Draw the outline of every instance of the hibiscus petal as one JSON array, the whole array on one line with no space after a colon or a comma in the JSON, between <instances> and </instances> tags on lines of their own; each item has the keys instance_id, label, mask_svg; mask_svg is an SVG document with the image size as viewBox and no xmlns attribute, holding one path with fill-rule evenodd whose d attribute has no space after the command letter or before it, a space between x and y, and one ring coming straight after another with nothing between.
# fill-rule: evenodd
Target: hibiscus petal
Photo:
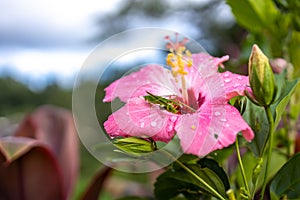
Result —
<instances>
[{"instance_id":1,"label":"hibiscus petal","mask_svg":"<svg viewBox=\"0 0 300 200\"><path fill-rule=\"evenodd\" d=\"M126 105L109 116L108 120L103 124L108 134L112 137L124 136L125 137L130 136L147 137L151 137L155 140L166 142L170 141L174 135L175 130L174 129L176 121L177 121L178 115L160 109L158 105L151 105L142 98L133 98L128 101Z\"/></svg>"},{"instance_id":2,"label":"hibiscus petal","mask_svg":"<svg viewBox=\"0 0 300 200\"><path fill-rule=\"evenodd\" d=\"M224 61L228 60L229 56L224 56L220 58L213 57L209 55L204 53L198 54L193 54L193 67L189 68L187 78L189 87L193 88L195 95L202 94L200 95L205 96L206 100L212 102L219 104L219 103L223 104L233 97L239 95L244 95L244 90L249 90L249 78L246 76L230 73L232 72L227 71L223 73L219 73L217 69Z\"/></svg>"},{"instance_id":3,"label":"hibiscus petal","mask_svg":"<svg viewBox=\"0 0 300 200\"><path fill-rule=\"evenodd\" d=\"M208 129L210 121L207 117L207 119L202 117L199 113L192 113L194 114L190 114L182 115L181 117L176 125L175 129L180 140L180 142L182 149L185 153L189 153L200 156L204 156L204 155L200 150L202 145L206 142L207 138ZM213 147L216 143L216 141L211 141L211 144ZM201 119L201 124L200 122Z\"/></svg>"},{"instance_id":4,"label":"hibiscus petal","mask_svg":"<svg viewBox=\"0 0 300 200\"><path fill-rule=\"evenodd\" d=\"M222 86L224 87L226 93L226 97L228 100L235 96L242 95L244 95L244 92L246 89L249 90L249 80L248 76L238 75L240 74L234 74L228 71L225 72L221 74L221 75L223 82Z\"/></svg>"},{"instance_id":5,"label":"hibiscus petal","mask_svg":"<svg viewBox=\"0 0 300 200\"><path fill-rule=\"evenodd\" d=\"M249 126L244 120L236 108L232 106L228 105L226 105L226 115L224 119L222 120L223 122L221 126L223 127L222 131L219 135L218 140L218 144L212 149L214 150L223 148L228 146L235 142L236 138L236 136L240 131L244 137L247 141L251 141L254 137L254 134L252 130Z\"/></svg>"},{"instance_id":6,"label":"hibiscus petal","mask_svg":"<svg viewBox=\"0 0 300 200\"><path fill-rule=\"evenodd\" d=\"M179 119L175 128L179 137L182 148L185 153L189 153L194 154L200 156L204 156L217 149L221 149L230 145L235 141L237 134L241 131L246 139L249 141L254 137L254 133L251 129L243 119L237 110L232 106L228 105L222 106L207 105L203 108L197 113L182 115L180 119Z\"/></svg>"},{"instance_id":7,"label":"hibiscus petal","mask_svg":"<svg viewBox=\"0 0 300 200\"><path fill-rule=\"evenodd\" d=\"M222 86L223 82L222 78L218 72L218 68L224 61L228 60L229 56L224 56L220 58L213 57L208 54L204 53L197 54L193 54L193 66L187 69L188 73L186 77L188 88L192 88L194 92L196 98L198 98L199 92L203 96L205 96L207 101L214 101L214 102L222 100L222 102L225 102L225 90Z\"/></svg>"},{"instance_id":8,"label":"hibiscus petal","mask_svg":"<svg viewBox=\"0 0 300 200\"><path fill-rule=\"evenodd\" d=\"M105 98L102 100L105 102L109 102L118 97L119 97L121 101L126 102L128 99L147 95L146 90L150 84L155 84L160 87L156 90L155 95L169 95L171 94L176 95L180 93L178 89L177 84L171 73L171 71L166 69L161 66L157 65L149 65L142 68L138 71L134 72L115 81L111 84L105 89L106 93Z\"/></svg>"},{"instance_id":9,"label":"hibiscus petal","mask_svg":"<svg viewBox=\"0 0 300 200\"><path fill-rule=\"evenodd\" d=\"M229 56L227 55L220 58L216 57L214 57L206 53L200 53L196 54L193 54L192 56L193 62L193 66L197 66L200 70L203 70L207 72L208 69L210 68L215 70L216 72L218 68L218 66L222 66L222 63L228 60L229 60ZM209 73L208 74L209 76Z\"/></svg>"}]
</instances>

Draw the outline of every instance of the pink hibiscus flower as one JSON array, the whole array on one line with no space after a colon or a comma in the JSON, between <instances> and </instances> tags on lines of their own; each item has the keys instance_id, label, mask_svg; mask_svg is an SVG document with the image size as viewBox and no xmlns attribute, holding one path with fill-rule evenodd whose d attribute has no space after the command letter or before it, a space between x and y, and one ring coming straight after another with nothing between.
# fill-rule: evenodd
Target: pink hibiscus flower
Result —
<instances>
[{"instance_id":1,"label":"pink hibiscus flower","mask_svg":"<svg viewBox=\"0 0 300 200\"><path fill-rule=\"evenodd\" d=\"M227 72L221 73L218 72L218 66L223 62L229 59L229 57L216 58L204 53L194 54L189 57L182 53L186 50L182 49L178 52L172 53L167 57L167 63L172 67L172 71L159 65L149 65L114 82L105 89L106 93L103 102L110 102L117 97L126 104L111 115L103 125L111 138L122 136L125 137L131 136L144 137L150 137L156 141L168 142L173 138L176 133L179 138L181 146L184 152L194 154L200 156L204 156L217 149L221 149L230 145L235 142L237 134L241 131L246 140L250 141L254 136L253 131L243 119L238 110L234 107L228 104L228 100L237 95L244 95L244 91L249 83L248 77ZM175 112L171 112L164 106L146 100L145 96L149 96L151 94L170 100L170 105Z\"/></svg>"}]
</instances>

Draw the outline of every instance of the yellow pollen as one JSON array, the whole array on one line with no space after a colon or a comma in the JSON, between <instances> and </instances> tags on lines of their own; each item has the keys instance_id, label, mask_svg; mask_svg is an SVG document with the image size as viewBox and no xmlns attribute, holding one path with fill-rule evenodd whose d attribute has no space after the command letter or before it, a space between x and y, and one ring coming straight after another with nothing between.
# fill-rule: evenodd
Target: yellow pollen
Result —
<instances>
[{"instance_id":1,"label":"yellow pollen","mask_svg":"<svg viewBox=\"0 0 300 200\"><path fill-rule=\"evenodd\" d=\"M195 130L196 128L195 124L194 126L193 124L191 127L192 130Z\"/></svg>"},{"instance_id":2,"label":"yellow pollen","mask_svg":"<svg viewBox=\"0 0 300 200\"><path fill-rule=\"evenodd\" d=\"M187 75L188 73L185 69L185 67L191 67L193 63L192 64L191 54L186 48L184 45L185 45L185 43L176 41L176 43L168 43L168 47L172 47L168 50L171 52L167 55L166 61L167 65L169 65L172 69L172 73L176 79L177 74L178 75Z\"/></svg>"},{"instance_id":3,"label":"yellow pollen","mask_svg":"<svg viewBox=\"0 0 300 200\"><path fill-rule=\"evenodd\" d=\"M187 86L186 82L185 77L188 73L187 68L191 67L193 65L192 60L192 56L189 50L186 49L185 45L188 40L189 39L185 38L181 41L178 41L178 34L175 34L176 38L175 42L171 41L170 37L167 36L166 39L169 41L166 46L169 50L171 52L167 55L166 60L167 65L171 67L171 70L172 74L176 81L178 81L177 77L179 75L181 79L182 91L182 95L184 103L188 103L188 99Z\"/></svg>"}]
</instances>

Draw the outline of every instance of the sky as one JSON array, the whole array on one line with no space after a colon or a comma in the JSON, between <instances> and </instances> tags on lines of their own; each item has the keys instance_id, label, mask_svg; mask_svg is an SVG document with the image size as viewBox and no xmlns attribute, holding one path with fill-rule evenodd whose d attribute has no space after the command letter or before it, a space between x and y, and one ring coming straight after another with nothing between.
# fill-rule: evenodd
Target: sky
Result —
<instances>
[{"instance_id":1,"label":"sky","mask_svg":"<svg viewBox=\"0 0 300 200\"><path fill-rule=\"evenodd\" d=\"M22 0L0 0L0 76L11 75L20 80L28 84L33 89L38 89L46 84L49 76L56 77L56 80L63 86L69 87L71 82L75 75L90 52L96 44L89 41L96 35L95 20L97 16L103 15L114 10L117 6L120 0L111 0L109 1L97 0Z\"/></svg>"},{"instance_id":2,"label":"sky","mask_svg":"<svg viewBox=\"0 0 300 200\"><path fill-rule=\"evenodd\" d=\"M99 32L99 26L95 26L97 17L103 16L118 9L123 0L111 0L107 1L103 0L0 0L0 76L11 76L26 84L33 90L39 90L44 88L49 82L54 81L58 83L61 87L71 88L77 73L88 56L100 41L91 42ZM187 30L191 37L193 30L184 23L178 28L178 22L180 19L173 18L166 23L163 19L159 24L153 24L153 26L159 26L178 31ZM122 48L122 44L114 48ZM205 2L208 0L203 0L200 2ZM177 1L172 0L172 2L181 2ZM141 27L143 23L139 22Z\"/></svg>"}]
</instances>

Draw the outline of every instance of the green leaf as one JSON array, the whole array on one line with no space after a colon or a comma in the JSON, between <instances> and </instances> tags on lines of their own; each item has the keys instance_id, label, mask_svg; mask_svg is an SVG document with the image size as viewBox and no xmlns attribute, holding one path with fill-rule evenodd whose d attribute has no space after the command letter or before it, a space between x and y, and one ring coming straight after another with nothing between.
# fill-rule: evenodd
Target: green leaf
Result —
<instances>
[{"instance_id":1,"label":"green leaf","mask_svg":"<svg viewBox=\"0 0 300 200\"><path fill-rule=\"evenodd\" d=\"M199 157L195 155L191 154L183 154L183 156L182 154L178 160L183 163L186 164L196 164L199 159Z\"/></svg>"},{"instance_id":2,"label":"green leaf","mask_svg":"<svg viewBox=\"0 0 300 200\"><path fill-rule=\"evenodd\" d=\"M170 169L166 171L166 172L159 176L155 184L155 189L154 191L156 199L161 200L170 199L177 196L178 194L182 194L188 199L198 199L202 196L206 194L210 194L209 189L200 182L192 175L181 168L177 169ZM223 196L225 197L226 195L225 189L224 185L222 181L215 172L207 168L201 168L201 166L196 164L191 164L189 165L185 165L189 168L194 172L213 188Z\"/></svg>"},{"instance_id":3,"label":"green leaf","mask_svg":"<svg viewBox=\"0 0 300 200\"><path fill-rule=\"evenodd\" d=\"M154 142L144 139L135 137L130 137L126 138L119 138L114 140L114 146L115 146L124 152L130 155L137 156L141 156L144 154L150 153L156 150L156 146Z\"/></svg>"},{"instance_id":4,"label":"green leaf","mask_svg":"<svg viewBox=\"0 0 300 200\"><path fill-rule=\"evenodd\" d=\"M296 87L300 80L300 79L295 79L297 80L286 82L287 83L283 86L281 94L279 98L275 103L275 104L271 106L271 108L274 114L275 125L275 129L277 127L280 121L282 113L284 112L286 107L290 100L292 95L295 90Z\"/></svg>"},{"instance_id":5,"label":"green leaf","mask_svg":"<svg viewBox=\"0 0 300 200\"><path fill-rule=\"evenodd\" d=\"M256 137L250 142L250 148L256 156L260 156L262 154L263 146L267 138L268 130L269 127L265 112L263 108L255 105L249 101L247 103L246 110L243 116L254 132ZM278 92L275 103L271 107L275 122L275 128L277 127L280 121L282 115L289 101L299 82L299 79L292 81L285 82L285 78L283 73L283 75L276 75L276 81Z\"/></svg>"},{"instance_id":6,"label":"green leaf","mask_svg":"<svg viewBox=\"0 0 300 200\"><path fill-rule=\"evenodd\" d=\"M253 171L256 165L256 160L257 160L253 154L250 151L243 154L242 159L245 172L245 173L250 190L253 188L253 181L252 183L253 177ZM276 173L282 167L286 161L286 159L284 155L276 151L275 150L272 154L271 158L270 167L268 175L267 180L270 180ZM242 174L241 173L240 167L238 164L237 167L233 173L232 172L231 179L229 180L236 182L238 187L244 187L244 183ZM261 188L263 180L263 176L258 176L257 188ZM263 174L265 173L265 169L262 165L261 173ZM266 157L264 157L264 162L266 159Z\"/></svg>"},{"instance_id":7,"label":"green leaf","mask_svg":"<svg viewBox=\"0 0 300 200\"><path fill-rule=\"evenodd\" d=\"M227 0L227 4L231 7L232 11L235 16L236 19L239 24L252 31L257 32L263 29L265 29L273 25L279 16L279 12L272 0L265 0L261 1L253 0Z\"/></svg>"},{"instance_id":8,"label":"green leaf","mask_svg":"<svg viewBox=\"0 0 300 200\"><path fill-rule=\"evenodd\" d=\"M246 111L245 112L243 116L246 121L252 129L254 131L255 135L254 139L252 140L250 144L250 148L255 155L255 156L259 157L262 153L263 149L263 147L267 138L268 131L269 127L268 121L264 110L263 108L255 105L249 101L247 101Z\"/></svg>"},{"instance_id":9,"label":"green leaf","mask_svg":"<svg viewBox=\"0 0 300 200\"><path fill-rule=\"evenodd\" d=\"M300 98L300 86L299 83L295 90L295 92L292 96L290 102L290 107L289 111L290 117L291 119L297 121L298 119L298 117L300 113L300 104L298 103Z\"/></svg>"},{"instance_id":10,"label":"green leaf","mask_svg":"<svg viewBox=\"0 0 300 200\"><path fill-rule=\"evenodd\" d=\"M299 168L300 162L300 153L298 153L291 158L278 172L275 176L272 182L271 181L270 189L272 196L276 196L281 197L285 195L287 195L288 200L289 199L299 199L300 197L300 172Z\"/></svg>"},{"instance_id":11,"label":"green leaf","mask_svg":"<svg viewBox=\"0 0 300 200\"><path fill-rule=\"evenodd\" d=\"M294 67L293 72L293 76L295 77L299 77L300 75L300 40L300 32L293 31L292 33L290 42L288 44L288 52L290 57L290 61Z\"/></svg>"},{"instance_id":12,"label":"green leaf","mask_svg":"<svg viewBox=\"0 0 300 200\"><path fill-rule=\"evenodd\" d=\"M128 196L126 197L119 198L116 200L151 200L154 198L146 198L134 196Z\"/></svg>"},{"instance_id":13,"label":"green leaf","mask_svg":"<svg viewBox=\"0 0 300 200\"><path fill-rule=\"evenodd\" d=\"M205 157L205 158L200 159L198 162L201 166L203 168L208 168L216 173L222 181L226 191L230 189L230 185L228 177L226 173L222 167L221 168L217 161Z\"/></svg>"},{"instance_id":14,"label":"green leaf","mask_svg":"<svg viewBox=\"0 0 300 200\"><path fill-rule=\"evenodd\" d=\"M229 157L232 156L232 155L234 151L234 145L231 145L231 146L218 150L215 151L211 153L210 154L209 156L215 160L217 160L220 164L221 162L221 165L227 162Z\"/></svg>"}]
</instances>

